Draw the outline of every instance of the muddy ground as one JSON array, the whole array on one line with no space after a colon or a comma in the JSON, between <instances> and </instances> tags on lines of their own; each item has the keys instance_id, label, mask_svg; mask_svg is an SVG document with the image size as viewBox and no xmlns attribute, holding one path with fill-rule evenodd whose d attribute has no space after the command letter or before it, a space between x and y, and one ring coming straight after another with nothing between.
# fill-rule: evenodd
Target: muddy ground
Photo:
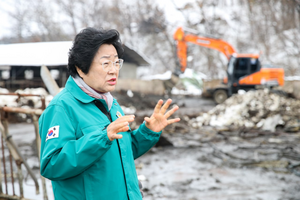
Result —
<instances>
[{"instance_id":1,"label":"muddy ground","mask_svg":"<svg viewBox=\"0 0 300 200\"><path fill-rule=\"evenodd\" d=\"M300 177L296 175L297 171L293 166L299 164L299 151L300 133L295 134L277 133L273 134L257 133L249 133L245 135L235 132L219 132L208 127L206 127L201 130L190 132L183 135L181 133L167 134L163 134L175 145L166 147L155 147L136 161L140 178L143 182L146 195L146 199L170 199L187 200L210 199L237 200L241 199L254 200L265 199L263 200L290 199L300 199Z\"/></svg>"},{"instance_id":2,"label":"muddy ground","mask_svg":"<svg viewBox=\"0 0 300 200\"><path fill-rule=\"evenodd\" d=\"M210 111L216 104L208 99L203 99L199 97L177 96L172 98L180 108L176 115L182 119L180 123L166 128L159 143L144 155L136 160L137 173L144 187L145 200L198 200L202 199L213 200L217 199L224 200L293 200L300 199L300 132L288 133L278 130L270 132L247 130L238 130L218 129L208 126L198 129L194 129L188 126L188 121L200 113ZM39 174L38 163L34 141L34 129L32 124L24 123L10 124L9 129L11 134L36 174ZM155 104L160 97L135 94L132 98L124 93L114 94L120 104L129 107L135 107L136 123L131 125L137 127L143 120L144 116L150 115ZM51 193L51 186L48 186L48 193ZM34 199L41 199L36 197L30 197ZM164 101L169 97L165 96ZM28 182L30 178L26 177Z\"/></svg>"}]
</instances>

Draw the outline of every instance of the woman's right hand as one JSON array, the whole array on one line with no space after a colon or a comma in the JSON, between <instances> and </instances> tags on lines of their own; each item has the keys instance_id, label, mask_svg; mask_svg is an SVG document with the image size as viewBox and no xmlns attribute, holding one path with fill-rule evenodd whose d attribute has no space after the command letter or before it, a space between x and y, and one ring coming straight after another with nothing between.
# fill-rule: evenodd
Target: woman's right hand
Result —
<instances>
[{"instance_id":1,"label":"woman's right hand","mask_svg":"<svg viewBox=\"0 0 300 200\"><path fill-rule=\"evenodd\" d=\"M125 132L129 130L129 123L134 121L135 116L133 115L127 115L120 117L107 126L107 135L110 141L113 141L115 139L121 139L123 136L120 134L117 133L121 132Z\"/></svg>"}]
</instances>

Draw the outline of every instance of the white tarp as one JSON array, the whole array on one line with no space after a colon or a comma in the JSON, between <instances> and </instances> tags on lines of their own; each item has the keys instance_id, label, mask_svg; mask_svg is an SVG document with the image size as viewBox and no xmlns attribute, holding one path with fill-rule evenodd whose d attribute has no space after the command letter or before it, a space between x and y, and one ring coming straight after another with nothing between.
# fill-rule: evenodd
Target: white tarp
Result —
<instances>
[{"instance_id":1,"label":"white tarp","mask_svg":"<svg viewBox=\"0 0 300 200\"><path fill-rule=\"evenodd\" d=\"M59 42L44 42L28 43L8 44L0 45L0 66L11 66L15 65L22 66L39 66L44 65L48 66L67 65L68 61L68 54L69 50L72 46L72 41L63 41Z\"/></svg>"}]
</instances>

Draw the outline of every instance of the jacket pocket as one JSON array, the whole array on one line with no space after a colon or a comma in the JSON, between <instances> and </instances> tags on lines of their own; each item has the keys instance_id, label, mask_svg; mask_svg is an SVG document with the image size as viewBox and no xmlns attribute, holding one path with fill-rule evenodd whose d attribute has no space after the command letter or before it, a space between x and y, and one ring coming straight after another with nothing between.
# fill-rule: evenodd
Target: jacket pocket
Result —
<instances>
[{"instance_id":1,"label":"jacket pocket","mask_svg":"<svg viewBox=\"0 0 300 200\"><path fill-rule=\"evenodd\" d=\"M110 123L104 122L103 123L91 125L85 127L81 129L83 135L85 135L91 133L95 131L99 132L99 131L101 132L105 130L109 124Z\"/></svg>"}]
</instances>

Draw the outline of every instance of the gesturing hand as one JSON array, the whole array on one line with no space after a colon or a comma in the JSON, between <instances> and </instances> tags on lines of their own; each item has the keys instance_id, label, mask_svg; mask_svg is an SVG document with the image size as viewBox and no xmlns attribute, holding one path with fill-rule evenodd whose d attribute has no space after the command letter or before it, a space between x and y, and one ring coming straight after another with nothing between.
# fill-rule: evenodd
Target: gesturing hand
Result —
<instances>
[{"instance_id":1,"label":"gesturing hand","mask_svg":"<svg viewBox=\"0 0 300 200\"><path fill-rule=\"evenodd\" d=\"M170 124L181 121L180 120L180 118L170 119L168 119L172 114L180 108L177 106L173 107L172 109L167 112L166 112L170 105L172 101L171 99L168 99L164 105L162 107L163 101L164 100L159 100L154 109L154 111L150 118L149 117L145 117L144 119L146 123L145 122L146 127L155 132L159 132L163 129Z\"/></svg>"},{"instance_id":2,"label":"gesturing hand","mask_svg":"<svg viewBox=\"0 0 300 200\"><path fill-rule=\"evenodd\" d=\"M121 139L123 136L121 134L117 134L120 132L124 132L129 130L129 122L133 122L135 117L134 115L125 115L127 116L123 116L112 122L107 128L107 135L110 141L113 141L115 139Z\"/></svg>"}]
</instances>

